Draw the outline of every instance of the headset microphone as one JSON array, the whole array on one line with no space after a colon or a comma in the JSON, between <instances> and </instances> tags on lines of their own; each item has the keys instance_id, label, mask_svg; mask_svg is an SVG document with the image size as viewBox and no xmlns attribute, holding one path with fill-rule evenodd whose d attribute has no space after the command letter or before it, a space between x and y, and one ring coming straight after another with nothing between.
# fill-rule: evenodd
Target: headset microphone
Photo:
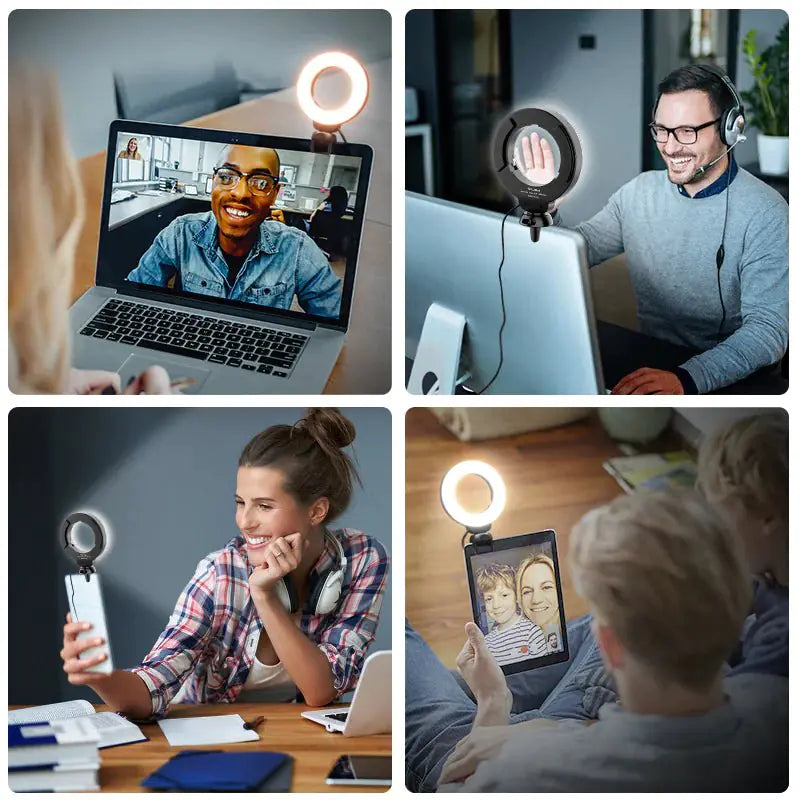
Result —
<instances>
[{"instance_id":1,"label":"headset microphone","mask_svg":"<svg viewBox=\"0 0 800 800\"><path fill-rule=\"evenodd\" d=\"M710 162L697 169L693 177L695 179L701 176L711 167L719 161L726 155L739 143L746 140L746 136L742 134L739 134L735 142L725 151L719 156Z\"/></svg>"}]
</instances>

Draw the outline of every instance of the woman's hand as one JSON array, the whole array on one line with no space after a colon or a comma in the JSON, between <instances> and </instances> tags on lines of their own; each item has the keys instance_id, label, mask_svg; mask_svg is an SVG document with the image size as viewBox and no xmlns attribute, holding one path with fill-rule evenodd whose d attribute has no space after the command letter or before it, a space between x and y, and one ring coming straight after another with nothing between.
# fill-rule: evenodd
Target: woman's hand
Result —
<instances>
[{"instance_id":1,"label":"woman's hand","mask_svg":"<svg viewBox=\"0 0 800 800\"><path fill-rule=\"evenodd\" d=\"M303 539L301 533L297 532L271 541L265 551L264 562L253 570L249 579L250 593L269 593L278 582L286 575L294 571L300 564L304 552L309 542Z\"/></svg>"},{"instance_id":2,"label":"woman's hand","mask_svg":"<svg viewBox=\"0 0 800 800\"><path fill-rule=\"evenodd\" d=\"M469 622L464 626L468 638L456 659L457 667L479 704L508 704L508 712L510 712L511 698L502 670L489 650L482 632L475 623Z\"/></svg>"},{"instance_id":3,"label":"woman's hand","mask_svg":"<svg viewBox=\"0 0 800 800\"><path fill-rule=\"evenodd\" d=\"M124 393L133 395L146 394L172 394L173 392L169 376L167 372L162 366L155 365L148 368L140 374L131 379L125 389Z\"/></svg>"},{"instance_id":4,"label":"woman's hand","mask_svg":"<svg viewBox=\"0 0 800 800\"><path fill-rule=\"evenodd\" d=\"M72 368L70 372L66 392L70 394L78 394L82 395L107 393L114 394L120 394L120 377L117 373L97 370L83 370Z\"/></svg>"},{"instance_id":5,"label":"woman's hand","mask_svg":"<svg viewBox=\"0 0 800 800\"><path fill-rule=\"evenodd\" d=\"M84 659L79 658L80 654L89 649L106 643L102 638L87 638L77 641L78 634L91 629L92 624L84 622L72 622L70 613L67 613L63 634L63 647L59 654L63 662L63 668L68 677L68 681L74 685L90 685L100 682L107 676L103 673L87 672L89 668L107 660L107 653L103 652L96 656Z\"/></svg>"},{"instance_id":6,"label":"woman's hand","mask_svg":"<svg viewBox=\"0 0 800 800\"><path fill-rule=\"evenodd\" d=\"M490 727L477 727L466 737L460 741L445 763L439 778L438 785L465 781L474 774L480 762L490 759L496 756L502 746L511 736L514 729L512 726L494 726Z\"/></svg>"}]
</instances>

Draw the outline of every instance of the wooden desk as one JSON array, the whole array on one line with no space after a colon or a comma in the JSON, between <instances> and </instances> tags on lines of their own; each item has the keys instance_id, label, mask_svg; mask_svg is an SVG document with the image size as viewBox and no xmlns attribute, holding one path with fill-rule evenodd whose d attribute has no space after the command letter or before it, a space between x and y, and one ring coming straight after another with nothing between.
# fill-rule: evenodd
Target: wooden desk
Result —
<instances>
[{"instance_id":1,"label":"wooden desk","mask_svg":"<svg viewBox=\"0 0 800 800\"><path fill-rule=\"evenodd\" d=\"M289 753L294 759L292 792L386 791L387 787L353 787L327 786L325 779L332 765L340 755L391 755L391 735L345 738L338 734L328 733L322 726L300 717L300 713L309 707L300 704L236 703L237 704L173 705L169 714L170 718L237 713L247 720L263 714L265 719L258 728L261 741L192 748L171 747L156 723L139 725L148 741L100 750L99 784L102 792L143 792L140 782L178 752L185 749L212 749L238 752L264 750ZM107 710L105 706L97 705L97 711Z\"/></svg>"},{"instance_id":2,"label":"wooden desk","mask_svg":"<svg viewBox=\"0 0 800 800\"><path fill-rule=\"evenodd\" d=\"M347 125L347 137L355 142L371 144L376 153L359 258L359 265L346 343L324 390L330 394L383 394L391 389L391 255L390 194L391 140L389 99L391 95L389 68L382 63L377 65L367 65L374 97L358 118ZM311 124L299 108L292 88L234 106L186 123L191 126L309 138L312 131ZM85 218L77 249L71 303L94 285L105 166L105 151L80 159L79 168L85 203Z\"/></svg>"}]
</instances>

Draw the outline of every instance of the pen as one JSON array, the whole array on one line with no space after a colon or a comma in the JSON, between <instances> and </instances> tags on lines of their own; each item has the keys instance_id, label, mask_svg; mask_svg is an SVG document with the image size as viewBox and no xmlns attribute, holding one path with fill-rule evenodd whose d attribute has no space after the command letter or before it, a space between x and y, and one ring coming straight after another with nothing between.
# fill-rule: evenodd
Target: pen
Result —
<instances>
[{"instance_id":1,"label":"pen","mask_svg":"<svg viewBox=\"0 0 800 800\"><path fill-rule=\"evenodd\" d=\"M248 722L249 721L245 721L242 728L249 730L253 730L259 726L264 720L264 716L259 716Z\"/></svg>"}]
</instances>

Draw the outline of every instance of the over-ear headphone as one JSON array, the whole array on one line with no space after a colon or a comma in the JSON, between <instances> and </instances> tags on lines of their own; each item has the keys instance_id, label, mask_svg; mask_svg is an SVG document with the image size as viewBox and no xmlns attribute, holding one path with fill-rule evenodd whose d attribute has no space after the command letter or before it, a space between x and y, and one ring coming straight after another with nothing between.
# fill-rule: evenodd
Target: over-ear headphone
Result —
<instances>
[{"instance_id":1,"label":"over-ear headphone","mask_svg":"<svg viewBox=\"0 0 800 800\"><path fill-rule=\"evenodd\" d=\"M726 87L733 101L732 105L722 109L718 129L721 140L730 148L736 145L743 137L746 120L743 102L734 84L724 72L715 66L703 64L694 64L694 66L712 76ZM655 114L661 95L659 94L653 106L651 119L655 120Z\"/></svg>"},{"instance_id":2,"label":"over-ear headphone","mask_svg":"<svg viewBox=\"0 0 800 800\"><path fill-rule=\"evenodd\" d=\"M739 142L744 130L746 120L743 102L734 84L724 72L715 66L702 64L694 64L700 69L713 76L727 87L729 93L734 101L733 105L722 110L719 126L719 134L721 139L728 147L732 147Z\"/></svg>"},{"instance_id":3,"label":"over-ear headphone","mask_svg":"<svg viewBox=\"0 0 800 800\"><path fill-rule=\"evenodd\" d=\"M337 537L326 530L324 534L324 543L333 547L338 561L326 572L321 574L308 599L305 611L313 615L325 615L331 613L337 606L343 585L347 563L343 548ZM276 584L276 591L283 606L292 614L296 613L301 610L299 599L290 574Z\"/></svg>"}]
</instances>

